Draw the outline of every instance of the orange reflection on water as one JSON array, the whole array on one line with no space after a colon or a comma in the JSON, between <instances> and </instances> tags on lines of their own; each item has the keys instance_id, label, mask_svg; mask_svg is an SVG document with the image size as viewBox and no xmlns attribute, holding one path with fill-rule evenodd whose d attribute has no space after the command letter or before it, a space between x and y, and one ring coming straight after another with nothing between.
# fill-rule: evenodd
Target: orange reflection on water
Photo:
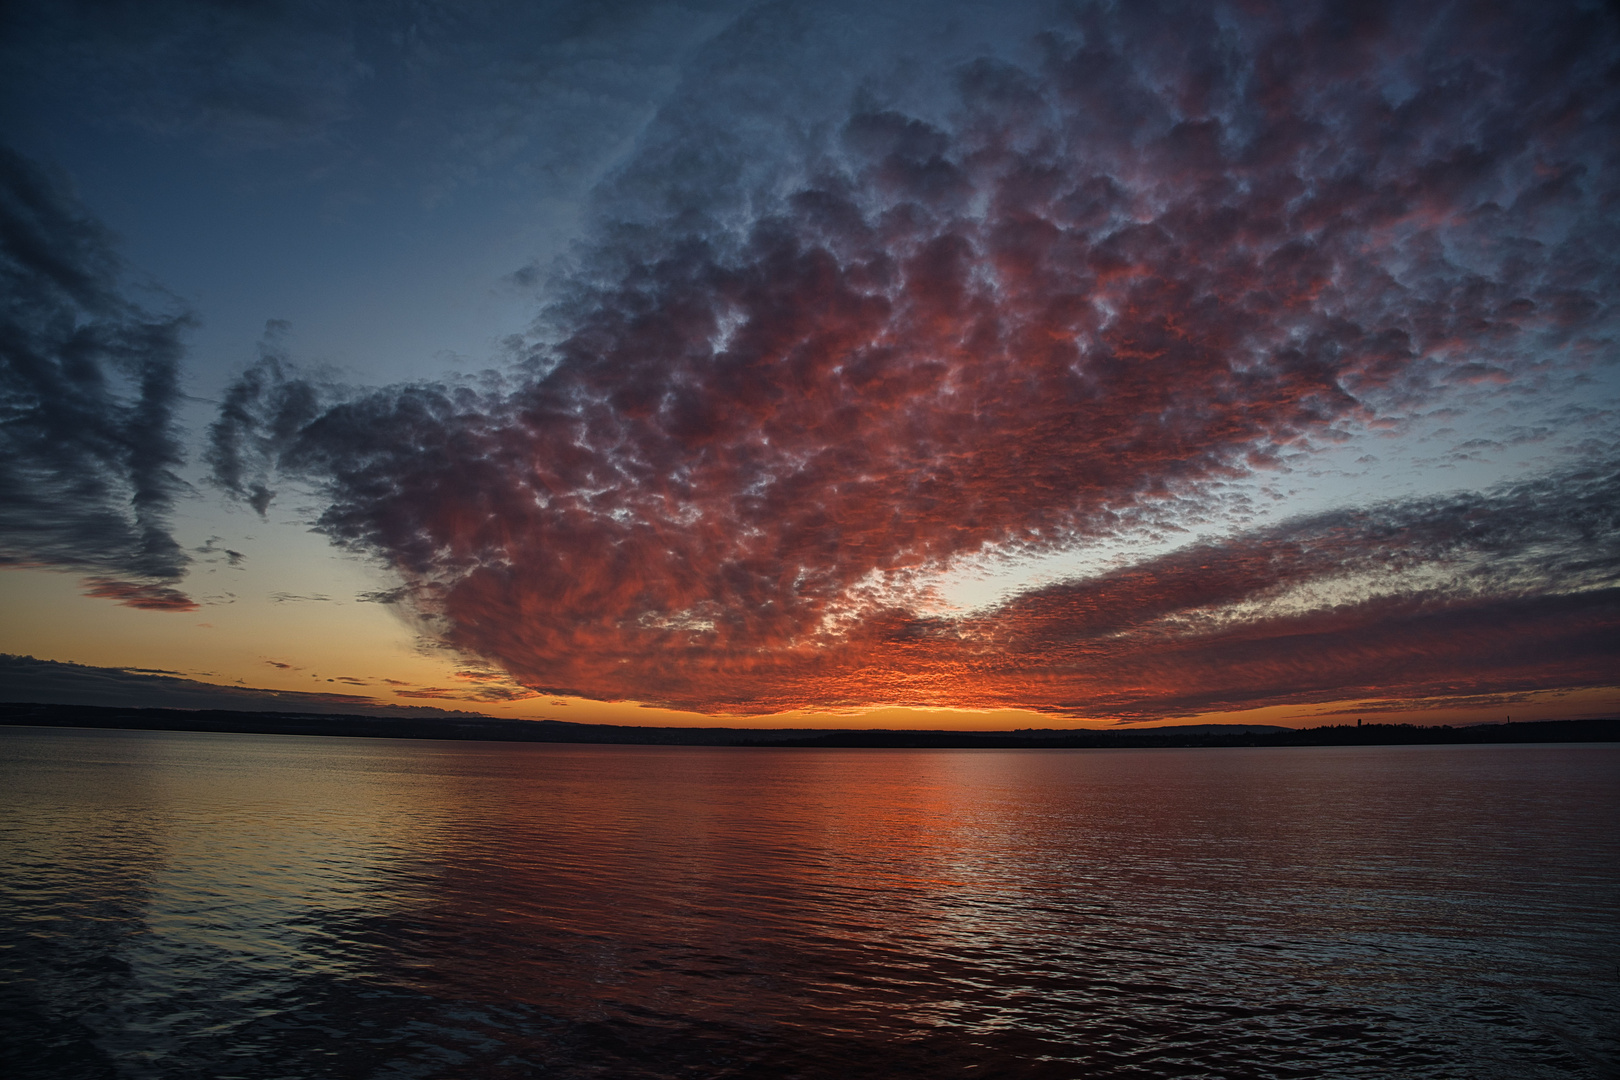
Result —
<instances>
[{"instance_id":1,"label":"orange reflection on water","mask_svg":"<svg viewBox=\"0 0 1620 1080\"><path fill-rule=\"evenodd\" d=\"M342 1075L684 1075L931 1076L980 1069L1044 1076L1175 1074L1189 1061L1265 1061L1272 1076L1326 1060L1330 1071L1420 1075L1440 1045L1462 1061L1529 1046L1525 1015L1478 1000L1477 987L1495 978L1521 998L1545 993L1550 969L1589 985L1612 929L1620 751L1523 746L1113 751L828 750L587 747L82 732L2 735L33 749L0 761L8 874L3 902L46 899L13 963L46 940L57 950L28 977L95 1034L97 1053L170 1073L223 1074L248 1051L287 1061L288 1030L303 1030L311 1055L283 1074ZM1581 1005L1593 1026L1611 1013Z\"/></svg>"}]
</instances>

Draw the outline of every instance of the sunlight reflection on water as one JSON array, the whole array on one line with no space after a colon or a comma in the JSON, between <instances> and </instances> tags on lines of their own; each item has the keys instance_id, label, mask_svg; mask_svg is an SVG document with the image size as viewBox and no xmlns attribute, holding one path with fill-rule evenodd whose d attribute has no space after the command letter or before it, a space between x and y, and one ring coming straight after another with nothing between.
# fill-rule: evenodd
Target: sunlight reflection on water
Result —
<instances>
[{"instance_id":1,"label":"sunlight reflection on water","mask_svg":"<svg viewBox=\"0 0 1620 1080\"><path fill-rule=\"evenodd\" d=\"M1614 1074L1620 1016L1620 748L1510 746L1119 751L894 751L587 747L0 728L0 886L9 1075L110 1077L1353 1076L1599 1077Z\"/></svg>"}]
</instances>

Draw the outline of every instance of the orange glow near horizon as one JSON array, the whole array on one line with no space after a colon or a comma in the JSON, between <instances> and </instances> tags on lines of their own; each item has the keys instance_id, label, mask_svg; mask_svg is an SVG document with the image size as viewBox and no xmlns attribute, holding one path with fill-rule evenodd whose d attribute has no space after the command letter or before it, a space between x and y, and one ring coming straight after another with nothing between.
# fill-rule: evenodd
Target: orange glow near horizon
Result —
<instances>
[{"instance_id":1,"label":"orange glow near horizon","mask_svg":"<svg viewBox=\"0 0 1620 1080\"><path fill-rule=\"evenodd\" d=\"M526 691L498 670L437 650L418 649L407 626L376 604L233 604L196 614L155 613L107 606L80 594L69 576L33 571L0 572L0 593L13 611L29 609L42 613L27 624L14 620L0 626L0 652L102 667L159 671L225 688L345 695L357 706L429 706L509 718L639 726L778 728L875 728L979 731L1129 727L1216 723L1306 727L1355 721L1454 724L1578 718L1620 714L1620 689L1613 685L1494 694L1435 694L1406 698L1378 693L1375 685L1356 698L1303 700L1244 708L1191 710L1159 717L1074 716L1014 707L887 706L839 709L792 709L748 714L672 709L630 701L602 701ZM878 653L848 685L879 678L904 661ZM975 696L1013 698L1032 689L1013 682L982 680ZM941 699L968 688L960 670L939 678ZM170 667L176 654L189 656L187 670Z\"/></svg>"}]
</instances>

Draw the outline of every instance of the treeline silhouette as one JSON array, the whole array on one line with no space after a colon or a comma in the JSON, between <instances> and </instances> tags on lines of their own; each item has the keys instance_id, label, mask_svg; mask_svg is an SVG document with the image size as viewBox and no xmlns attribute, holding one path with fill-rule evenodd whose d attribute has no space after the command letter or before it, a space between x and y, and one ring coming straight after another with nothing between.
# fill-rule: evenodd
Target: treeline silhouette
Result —
<instances>
[{"instance_id":1,"label":"treeline silhouette","mask_svg":"<svg viewBox=\"0 0 1620 1080\"><path fill-rule=\"evenodd\" d=\"M1620 742L1620 719L1612 718L1491 724L1462 727L1355 723L1296 729L1232 725L1200 725L1121 729L1024 729L1007 732L971 732L932 730L861 730L646 727L492 718L406 718L341 714L103 707L28 703L0 703L0 725L444 740L653 745L856 748L1103 748L1321 746L1499 743Z\"/></svg>"},{"instance_id":2,"label":"treeline silhouette","mask_svg":"<svg viewBox=\"0 0 1620 1080\"><path fill-rule=\"evenodd\" d=\"M978 733L937 731L839 731L806 738L778 740L764 745L813 747L1068 748L1239 747L1575 742L1620 741L1620 719L1607 718L1456 727L1403 724L1354 724L1276 731L1219 731L1219 725L1200 725L1200 730L1180 731L1175 727L1047 732Z\"/></svg>"}]
</instances>

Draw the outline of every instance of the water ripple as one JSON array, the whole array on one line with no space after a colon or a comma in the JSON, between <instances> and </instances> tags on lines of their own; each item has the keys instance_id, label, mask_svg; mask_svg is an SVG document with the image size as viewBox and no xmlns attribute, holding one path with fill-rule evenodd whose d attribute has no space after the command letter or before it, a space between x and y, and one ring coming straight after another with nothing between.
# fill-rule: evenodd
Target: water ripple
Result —
<instances>
[{"instance_id":1,"label":"water ripple","mask_svg":"<svg viewBox=\"0 0 1620 1080\"><path fill-rule=\"evenodd\" d=\"M1620 1048L1620 750L1610 747L1443 747L1129 751L830 751L613 748L6 729L0 775L0 976L8 1075L20 1077L840 1077L1600 1077L1616 1075Z\"/></svg>"}]
</instances>

